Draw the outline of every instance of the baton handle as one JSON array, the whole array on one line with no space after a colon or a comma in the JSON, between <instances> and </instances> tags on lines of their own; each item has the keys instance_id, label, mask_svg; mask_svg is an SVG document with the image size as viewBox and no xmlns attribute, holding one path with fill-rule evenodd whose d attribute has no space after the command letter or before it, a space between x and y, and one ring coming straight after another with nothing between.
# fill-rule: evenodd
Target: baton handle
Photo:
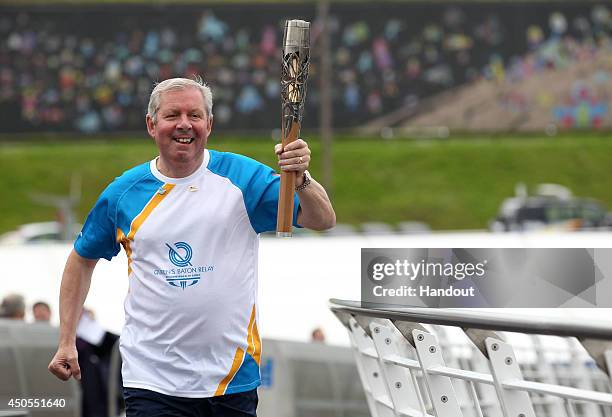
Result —
<instances>
[{"instance_id":1,"label":"baton handle","mask_svg":"<svg viewBox=\"0 0 612 417\"><path fill-rule=\"evenodd\" d=\"M280 176L280 189L278 206L277 229L276 227L277 237L292 237L292 231L296 174L294 171L281 171ZM283 150L290 143L298 139L300 129L300 125L299 121L293 120L288 133L283 128L282 143Z\"/></svg>"}]
</instances>

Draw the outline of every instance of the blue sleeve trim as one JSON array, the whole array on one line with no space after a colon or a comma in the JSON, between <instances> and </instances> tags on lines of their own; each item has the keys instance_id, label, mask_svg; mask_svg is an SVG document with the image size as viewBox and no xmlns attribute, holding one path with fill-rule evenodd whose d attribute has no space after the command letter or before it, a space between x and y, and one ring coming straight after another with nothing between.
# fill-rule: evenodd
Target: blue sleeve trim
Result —
<instances>
[{"instance_id":1,"label":"blue sleeve trim","mask_svg":"<svg viewBox=\"0 0 612 417\"><path fill-rule=\"evenodd\" d=\"M119 252L120 246L116 238L120 220L118 222L118 209L119 203L128 190L148 176L152 176L147 162L124 173L113 181L101 194L90 212L80 233L74 243L75 250L80 256L90 259L97 259L102 258L110 260ZM125 234L130 230L124 230Z\"/></svg>"},{"instance_id":2,"label":"blue sleeve trim","mask_svg":"<svg viewBox=\"0 0 612 417\"><path fill-rule=\"evenodd\" d=\"M215 174L229 179L232 184L241 190L251 225L256 233L276 230L279 191L280 187L280 176L271 168L245 156L229 153L213 151L209 150L210 158L208 169ZM297 226L297 215L299 208L299 198L295 194L294 201L294 208L293 223Z\"/></svg>"}]
</instances>

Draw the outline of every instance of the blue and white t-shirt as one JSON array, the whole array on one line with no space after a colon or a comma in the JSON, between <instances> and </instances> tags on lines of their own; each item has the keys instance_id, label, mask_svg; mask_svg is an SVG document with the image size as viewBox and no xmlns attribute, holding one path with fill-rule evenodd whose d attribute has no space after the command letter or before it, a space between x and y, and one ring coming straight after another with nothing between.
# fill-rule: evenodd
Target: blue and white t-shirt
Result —
<instances>
[{"instance_id":1,"label":"blue and white t-shirt","mask_svg":"<svg viewBox=\"0 0 612 417\"><path fill-rule=\"evenodd\" d=\"M190 176L178 179L165 177L158 171L154 160L125 172L106 188L91 211L75 246L77 253L86 258L113 258L123 246L128 258L129 291L125 300L126 323L121 335L120 348L123 360L123 382L126 387L141 388L179 397L208 397L251 390L260 384L259 372L261 345L257 324L258 233L276 228L280 177L270 168L244 156L206 150L202 166ZM296 224L299 201L295 196L294 220Z\"/></svg>"}]
</instances>

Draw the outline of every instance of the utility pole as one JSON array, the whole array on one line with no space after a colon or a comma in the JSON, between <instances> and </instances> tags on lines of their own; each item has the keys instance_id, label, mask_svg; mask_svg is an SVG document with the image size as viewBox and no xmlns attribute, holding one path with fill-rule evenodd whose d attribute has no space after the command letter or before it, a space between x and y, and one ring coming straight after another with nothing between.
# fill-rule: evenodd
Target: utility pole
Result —
<instances>
[{"instance_id":1,"label":"utility pole","mask_svg":"<svg viewBox=\"0 0 612 417\"><path fill-rule=\"evenodd\" d=\"M321 23L320 46L320 69L319 88L320 94L319 119L320 123L319 127L320 131L322 155L322 182L330 196L333 194L333 163L332 140L333 130L332 126L333 114L333 106L331 90L332 86L331 78L332 74L332 66L330 49L329 0L319 0L317 10L318 17Z\"/></svg>"}]
</instances>

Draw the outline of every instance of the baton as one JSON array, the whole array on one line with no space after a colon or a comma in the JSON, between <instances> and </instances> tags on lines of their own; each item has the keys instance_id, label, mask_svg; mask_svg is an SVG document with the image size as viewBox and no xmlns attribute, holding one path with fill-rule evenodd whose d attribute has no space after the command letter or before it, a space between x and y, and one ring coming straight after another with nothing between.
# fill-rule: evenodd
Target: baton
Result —
<instances>
[{"instance_id":1,"label":"baton","mask_svg":"<svg viewBox=\"0 0 612 417\"><path fill-rule=\"evenodd\" d=\"M306 81L308 76L310 33L310 23L302 20L287 20L285 24L282 52L281 81L281 132L283 152L286 145L298 139L302 120L306 91ZM281 171L277 224L277 237L292 237L292 230L296 173L292 172Z\"/></svg>"}]
</instances>

